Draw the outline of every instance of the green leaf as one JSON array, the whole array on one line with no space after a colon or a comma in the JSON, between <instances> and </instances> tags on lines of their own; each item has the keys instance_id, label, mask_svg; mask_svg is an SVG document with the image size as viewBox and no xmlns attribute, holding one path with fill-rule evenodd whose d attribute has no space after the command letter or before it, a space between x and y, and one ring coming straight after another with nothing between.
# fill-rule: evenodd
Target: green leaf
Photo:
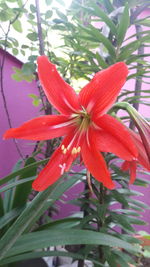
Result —
<instances>
[{"instance_id":1,"label":"green leaf","mask_svg":"<svg viewBox=\"0 0 150 267\"><path fill-rule=\"evenodd\" d=\"M50 187L43 192L38 193L36 197L29 204L17 219L11 226L1 239L0 248L0 259L4 258L3 257L14 244L23 232L29 227L31 228L35 222L41 216L44 211L48 209L48 207L52 206L56 200L58 200L62 194L74 184L77 182L77 177L70 177L72 178L60 184L60 180Z\"/></svg>"},{"instance_id":2,"label":"green leaf","mask_svg":"<svg viewBox=\"0 0 150 267\"><path fill-rule=\"evenodd\" d=\"M22 70L21 68L23 75L30 75L34 73L36 68L36 65L33 63L28 62L24 64L23 63Z\"/></svg>"},{"instance_id":3,"label":"green leaf","mask_svg":"<svg viewBox=\"0 0 150 267\"><path fill-rule=\"evenodd\" d=\"M5 214L5 215L0 218L0 229L1 229L17 217L18 217L25 207L21 208L23 207L19 208L13 209Z\"/></svg>"},{"instance_id":4,"label":"green leaf","mask_svg":"<svg viewBox=\"0 0 150 267\"><path fill-rule=\"evenodd\" d=\"M96 52L95 56L99 64L102 68L107 68L108 66L108 65L101 56L98 52Z\"/></svg>"},{"instance_id":5,"label":"green leaf","mask_svg":"<svg viewBox=\"0 0 150 267\"><path fill-rule=\"evenodd\" d=\"M12 25L14 29L20 33L22 33L23 32L22 27L20 20L16 20Z\"/></svg>"},{"instance_id":6,"label":"green leaf","mask_svg":"<svg viewBox=\"0 0 150 267\"><path fill-rule=\"evenodd\" d=\"M30 9L32 13L36 13L36 8L32 3L30 6Z\"/></svg>"},{"instance_id":7,"label":"green leaf","mask_svg":"<svg viewBox=\"0 0 150 267\"><path fill-rule=\"evenodd\" d=\"M65 6L64 1L62 0L56 0L57 2L63 6Z\"/></svg>"},{"instance_id":8,"label":"green leaf","mask_svg":"<svg viewBox=\"0 0 150 267\"><path fill-rule=\"evenodd\" d=\"M142 225L147 225L148 223L140 219L135 218L133 217L129 217L128 215L128 220L131 224Z\"/></svg>"},{"instance_id":9,"label":"green leaf","mask_svg":"<svg viewBox=\"0 0 150 267\"><path fill-rule=\"evenodd\" d=\"M110 0L103 0L103 4L104 2L105 7L110 14L114 9L114 8Z\"/></svg>"},{"instance_id":10,"label":"green leaf","mask_svg":"<svg viewBox=\"0 0 150 267\"><path fill-rule=\"evenodd\" d=\"M60 257L69 257L73 259L85 259L85 256L82 255L77 253L71 253L67 251L68 252L62 251L58 251L54 250L52 251L46 250L48 251L41 251L28 253L24 253L20 255L12 257L11 257L1 260L0 265L2 265L6 264L20 261L30 259L40 258L45 257L53 257L51 256ZM92 258L86 257L87 260L91 261L97 265L95 266L101 266L103 267L103 264L100 263Z\"/></svg>"},{"instance_id":11,"label":"green leaf","mask_svg":"<svg viewBox=\"0 0 150 267\"><path fill-rule=\"evenodd\" d=\"M33 102L32 102L35 107L38 107L40 104L40 100L38 99L34 99Z\"/></svg>"},{"instance_id":12,"label":"green leaf","mask_svg":"<svg viewBox=\"0 0 150 267\"><path fill-rule=\"evenodd\" d=\"M37 33L36 32L32 32L32 33L27 34L27 38L31 40L32 41L37 41L38 39Z\"/></svg>"},{"instance_id":13,"label":"green leaf","mask_svg":"<svg viewBox=\"0 0 150 267\"><path fill-rule=\"evenodd\" d=\"M118 36L117 40L118 46L122 46L121 45L124 40L125 35L129 26L130 20L129 13L129 9L127 3L124 9L124 11L120 20L118 30Z\"/></svg>"},{"instance_id":14,"label":"green leaf","mask_svg":"<svg viewBox=\"0 0 150 267\"><path fill-rule=\"evenodd\" d=\"M32 181L29 181L24 184L21 184L16 187L15 193L13 201L13 208L20 207L25 205L29 195L31 192L31 187ZM37 172L37 168L36 166L29 170L28 170L21 175L18 180L22 181L21 180L26 178L35 176ZM32 157L30 157L26 160L24 168L25 167L36 162L36 160Z\"/></svg>"},{"instance_id":15,"label":"green leaf","mask_svg":"<svg viewBox=\"0 0 150 267\"><path fill-rule=\"evenodd\" d=\"M125 196L121 193L116 190L113 190L111 193L114 199L115 199L126 207L130 206L129 205L127 200Z\"/></svg>"},{"instance_id":16,"label":"green leaf","mask_svg":"<svg viewBox=\"0 0 150 267\"><path fill-rule=\"evenodd\" d=\"M149 209L149 206L141 201L129 198L127 198L128 203L131 203L143 209Z\"/></svg>"},{"instance_id":17,"label":"green leaf","mask_svg":"<svg viewBox=\"0 0 150 267\"><path fill-rule=\"evenodd\" d=\"M45 159L29 165L19 170L15 171L7 176L4 176L6 177L0 179L0 185L7 183L7 182L13 178L17 177L16 176L24 174L26 171L31 170L34 168L36 167L34 166L40 166L38 165L44 164L48 162L49 158L47 159Z\"/></svg>"},{"instance_id":18,"label":"green leaf","mask_svg":"<svg viewBox=\"0 0 150 267\"><path fill-rule=\"evenodd\" d=\"M14 56L15 54L15 56L18 55L19 52L17 48L13 48L12 51Z\"/></svg>"},{"instance_id":19,"label":"green leaf","mask_svg":"<svg viewBox=\"0 0 150 267\"><path fill-rule=\"evenodd\" d=\"M135 196L143 196L143 193L139 192L135 190L126 189L122 188L118 189L118 192L128 196L130 195Z\"/></svg>"},{"instance_id":20,"label":"green leaf","mask_svg":"<svg viewBox=\"0 0 150 267\"><path fill-rule=\"evenodd\" d=\"M0 217L3 216L4 213L3 200L0 194Z\"/></svg>"},{"instance_id":21,"label":"green leaf","mask_svg":"<svg viewBox=\"0 0 150 267\"><path fill-rule=\"evenodd\" d=\"M54 1L52 0L45 0L45 3L48 5L52 5L50 4Z\"/></svg>"},{"instance_id":22,"label":"green leaf","mask_svg":"<svg viewBox=\"0 0 150 267\"><path fill-rule=\"evenodd\" d=\"M38 107L41 102L41 100L37 95L33 94L29 94L27 95L33 99L32 104L37 107L37 105Z\"/></svg>"},{"instance_id":23,"label":"green leaf","mask_svg":"<svg viewBox=\"0 0 150 267\"><path fill-rule=\"evenodd\" d=\"M110 212L111 215L114 221L114 222L118 223L116 224L122 226L124 230L127 230L134 233L135 232L134 228L130 225L128 218L128 217L123 214L118 214L114 212Z\"/></svg>"},{"instance_id":24,"label":"green leaf","mask_svg":"<svg viewBox=\"0 0 150 267\"><path fill-rule=\"evenodd\" d=\"M124 214L135 216L142 216L140 214L134 211L125 209L115 209L115 212L119 212L120 214L120 212Z\"/></svg>"},{"instance_id":25,"label":"green leaf","mask_svg":"<svg viewBox=\"0 0 150 267\"><path fill-rule=\"evenodd\" d=\"M135 21L135 24L140 25L138 24L148 27L150 27L150 19L148 18L144 18L146 19L143 19Z\"/></svg>"},{"instance_id":26,"label":"green leaf","mask_svg":"<svg viewBox=\"0 0 150 267\"><path fill-rule=\"evenodd\" d=\"M52 17L53 13L53 11L52 10L48 10L45 14L45 19L48 19Z\"/></svg>"},{"instance_id":27,"label":"green leaf","mask_svg":"<svg viewBox=\"0 0 150 267\"><path fill-rule=\"evenodd\" d=\"M87 40L89 37L89 40L93 40L94 42L94 39L98 42L102 43L109 52L111 57L112 56L114 58L116 57L116 53L114 48L110 41L101 33L100 32L100 31L91 25L87 28L83 26L79 25L79 26L84 32L85 34L85 32L90 36L85 36ZM81 35L79 36L83 38L83 36Z\"/></svg>"},{"instance_id":28,"label":"green leaf","mask_svg":"<svg viewBox=\"0 0 150 267\"><path fill-rule=\"evenodd\" d=\"M128 251L137 252L137 248L136 248L125 241L122 240L111 235L100 233L93 231L86 230L70 229L57 230L59 229L55 230L45 230L33 233L29 233L22 236L19 239L9 251L6 255L10 257L10 256L42 248L45 248L50 246L67 245L77 245L81 244L96 245L102 245L107 246L114 247L114 243L117 248L123 248L127 250ZM41 240L38 243L37 240Z\"/></svg>"},{"instance_id":29,"label":"green leaf","mask_svg":"<svg viewBox=\"0 0 150 267\"><path fill-rule=\"evenodd\" d=\"M14 195L14 191L15 190L12 189L8 190L8 191L4 193L3 199L4 207L5 212L7 212L11 210L12 208L13 199ZM21 166L22 166L23 160L18 160L18 161L13 168L12 173L16 172L16 171L20 170ZM15 182L15 178L14 180L15 177L13 177L10 182L9 182L7 186L8 186L9 189L9 185L13 182ZM3 186L2 188L0 190L3 190ZM0 191L0 192L4 192L2 191Z\"/></svg>"},{"instance_id":30,"label":"green leaf","mask_svg":"<svg viewBox=\"0 0 150 267\"><path fill-rule=\"evenodd\" d=\"M35 230L37 231L46 230L50 229L49 230L55 229L53 230L60 229L66 229L74 227L80 224L81 218L75 217L69 217L71 218L66 218L58 220L56 220L52 222L45 224L41 226L37 229Z\"/></svg>"},{"instance_id":31,"label":"green leaf","mask_svg":"<svg viewBox=\"0 0 150 267\"><path fill-rule=\"evenodd\" d=\"M63 21L67 22L68 20L66 15L61 12L57 9L56 8L56 12L60 19L61 17L62 21Z\"/></svg>"},{"instance_id":32,"label":"green leaf","mask_svg":"<svg viewBox=\"0 0 150 267\"><path fill-rule=\"evenodd\" d=\"M32 82L35 78L35 76L33 74L29 75L27 75L23 74L22 70L15 67L13 67L14 72L11 76L11 78L19 82L23 80L27 81L28 82Z\"/></svg>"},{"instance_id":33,"label":"green leaf","mask_svg":"<svg viewBox=\"0 0 150 267\"><path fill-rule=\"evenodd\" d=\"M0 189L0 193L4 192L17 186L28 182L31 181L32 181L37 177L29 177L24 179L13 181L15 182L9 183L1 188Z\"/></svg>"},{"instance_id":34,"label":"green leaf","mask_svg":"<svg viewBox=\"0 0 150 267\"><path fill-rule=\"evenodd\" d=\"M98 5L93 2L95 1L91 1L90 6L92 6L94 9L94 15L101 18L103 22L107 23L106 24L110 29L112 33L116 36L117 34L117 30L115 25L111 19L107 16L106 12L103 11Z\"/></svg>"},{"instance_id":35,"label":"green leaf","mask_svg":"<svg viewBox=\"0 0 150 267\"><path fill-rule=\"evenodd\" d=\"M116 254L117 258L118 265L119 263L121 267L128 267L131 266L127 263L131 263L134 264L135 263L131 257L125 253L121 251L117 250L113 250L113 253Z\"/></svg>"}]
</instances>

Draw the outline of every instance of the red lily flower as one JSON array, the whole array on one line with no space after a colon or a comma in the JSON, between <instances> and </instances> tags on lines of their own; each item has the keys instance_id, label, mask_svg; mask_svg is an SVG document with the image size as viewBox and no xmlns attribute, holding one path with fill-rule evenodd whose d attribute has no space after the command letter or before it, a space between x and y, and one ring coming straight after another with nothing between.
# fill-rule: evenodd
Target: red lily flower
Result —
<instances>
[{"instance_id":1,"label":"red lily flower","mask_svg":"<svg viewBox=\"0 0 150 267\"><path fill-rule=\"evenodd\" d=\"M10 129L5 133L4 138L17 138L35 140L44 140L51 139L56 137L65 136L61 144L53 154L47 166L41 171L39 175L33 183L33 188L38 191L42 191L55 182L64 172L68 171L72 163L80 153L86 167L95 178L104 184L107 188L114 189L114 184L111 178L104 159L99 151L111 152L126 160L131 161L137 157L137 150L127 129L118 121L109 115L105 114L115 101L118 94L126 79L128 72L127 66L123 62L119 62L104 70L97 73L94 77L81 91L78 96L69 84L62 79L56 69L55 65L48 61L47 56L40 56L38 59L38 70L39 78L49 102L62 114L56 115L42 116L38 118L30 120L18 128Z\"/></svg>"},{"instance_id":2,"label":"red lily flower","mask_svg":"<svg viewBox=\"0 0 150 267\"><path fill-rule=\"evenodd\" d=\"M134 142L138 151L138 155L137 160L127 161L124 162L121 167L123 171L125 171L129 170L130 174L130 184L133 184L136 178L136 172L137 166L138 164L142 166L147 170L150 171L150 166L149 159L148 159L146 151L139 134L135 133L131 130L130 131L130 132L132 136Z\"/></svg>"}]
</instances>

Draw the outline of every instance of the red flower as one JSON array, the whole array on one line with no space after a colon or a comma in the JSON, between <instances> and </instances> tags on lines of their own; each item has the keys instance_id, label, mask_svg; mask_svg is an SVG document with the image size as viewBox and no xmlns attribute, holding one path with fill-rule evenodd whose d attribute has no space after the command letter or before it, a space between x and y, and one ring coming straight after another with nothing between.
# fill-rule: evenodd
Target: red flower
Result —
<instances>
[{"instance_id":1,"label":"red flower","mask_svg":"<svg viewBox=\"0 0 150 267\"><path fill-rule=\"evenodd\" d=\"M39 78L49 102L62 114L54 115L42 116L38 118L30 120L19 127L6 131L4 138L17 138L35 140L44 140L51 139L56 137L65 136L61 144L53 154L47 166L42 170L37 178L33 183L33 188L38 191L42 191L55 182L64 172L68 171L73 161L74 161L80 153L84 163L92 175L105 186L110 189L114 189L114 184L111 178L104 159L99 151L111 152L128 161L132 161L137 155L137 151L128 131L119 121L109 115L105 114L114 102L119 93L121 88L125 82L128 72L126 65L122 62L117 63L105 70L98 72L94 77L81 91L78 96L76 93L69 84L68 84L61 78L53 64L49 62L46 56L40 56L38 59L38 70Z\"/></svg>"},{"instance_id":2,"label":"red flower","mask_svg":"<svg viewBox=\"0 0 150 267\"><path fill-rule=\"evenodd\" d=\"M133 160L129 162L130 161L125 161L122 165L122 170L125 171L129 170L130 174L130 184L133 184L136 178L136 172L137 166L138 164L142 166L147 170L150 171L150 166L149 159L148 159L146 151L139 134L135 133L131 130L130 131L130 132L132 136L134 142L138 151L138 155L137 160Z\"/></svg>"}]
</instances>

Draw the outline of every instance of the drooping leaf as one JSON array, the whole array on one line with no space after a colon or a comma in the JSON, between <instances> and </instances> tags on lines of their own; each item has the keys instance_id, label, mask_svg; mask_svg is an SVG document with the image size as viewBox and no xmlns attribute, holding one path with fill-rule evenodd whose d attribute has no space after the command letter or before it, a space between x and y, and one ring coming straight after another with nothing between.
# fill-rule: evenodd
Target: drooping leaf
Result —
<instances>
[{"instance_id":1,"label":"drooping leaf","mask_svg":"<svg viewBox=\"0 0 150 267\"><path fill-rule=\"evenodd\" d=\"M55 230L45 230L33 233L29 233L22 236L19 239L15 244L9 251L6 255L10 257L10 256L29 251L37 249L44 248L51 246L66 245L76 245L83 244L100 245L109 246L113 247L114 245L119 248L123 248L127 250L128 251L137 251L137 248L136 248L132 245L118 238L114 237L111 235L100 233L93 231L86 230L70 229L57 230L59 229ZM37 240L41 240L38 243Z\"/></svg>"},{"instance_id":2,"label":"drooping leaf","mask_svg":"<svg viewBox=\"0 0 150 267\"><path fill-rule=\"evenodd\" d=\"M8 264L11 263L20 261L29 259L33 259L45 257L69 257L73 259L82 259L84 260L85 258L86 257L81 254L77 253L73 253L66 251L68 252L62 251L58 251L54 250L52 251L46 250L48 251L43 251L24 253L17 256L14 256L1 260L0 265ZM103 267L103 263L102 265L99 261L97 261L92 258L87 257L87 261L88 260L96 264L96 266L100 266Z\"/></svg>"},{"instance_id":3,"label":"drooping leaf","mask_svg":"<svg viewBox=\"0 0 150 267\"><path fill-rule=\"evenodd\" d=\"M13 208L20 207L20 206L24 206L26 204L28 197L31 192L31 187L32 181L28 181L27 183L18 185L16 188L14 197L13 202ZM21 175L18 180L21 180L26 178L35 176L37 172L37 167L35 167L30 170L28 170ZM36 162L36 160L32 157L30 157L26 160L24 168L25 167Z\"/></svg>"},{"instance_id":4,"label":"drooping leaf","mask_svg":"<svg viewBox=\"0 0 150 267\"><path fill-rule=\"evenodd\" d=\"M26 171L31 170L37 166L39 166L39 165L47 163L47 161L50 159L46 159L39 161L35 163L33 163L19 170L15 171L12 173L6 176L0 180L0 185L2 185L6 183L13 178L19 175L21 175L25 173Z\"/></svg>"}]
</instances>

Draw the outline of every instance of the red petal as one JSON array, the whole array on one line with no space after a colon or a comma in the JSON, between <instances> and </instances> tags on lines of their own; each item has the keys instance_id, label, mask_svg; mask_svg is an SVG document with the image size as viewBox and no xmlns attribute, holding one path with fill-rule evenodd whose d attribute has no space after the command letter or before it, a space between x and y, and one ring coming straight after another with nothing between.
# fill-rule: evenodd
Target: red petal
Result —
<instances>
[{"instance_id":1,"label":"red petal","mask_svg":"<svg viewBox=\"0 0 150 267\"><path fill-rule=\"evenodd\" d=\"M136 178L136 169L137 165L136 161L132 161L131 163L130 161L130 182L128 183L133 184Z\"/></svg>"},{"instance_id":2,"label":"red petal","mask_svg":"<svg viewBox=\"0 0 150 267\"><path fill-rule=\"evenodd\" d=\"M40 81L43 87L43 89L48 99L53 106L60 112L64 114L69 114L75 112L80 109L78 101L78 97L77 95L70 85L65 82L61 77L57 71L56 67L50 62L49 62L47 57L45 56L41 56L39 57L38 58L38 73Z\"/></svg>"},{"instance_id":3,"label":"red petal","mask_svg":"<svg viewBox=\"0 0 150 267\"><path fill-rule=\"evenodd\" d=\"M51 139L57 137L66 135L71 127L71 120L70 122L67 116L59 115L48 115L46 116L42 116L31 120L26 122L19 127L17 128L12 128L6 131L4 135L4 139L11 138L17 138L31 140L46 140Z\"/></svg>"},{"instance_id":4,"label":"red petal","mask_svg":"<svg viewBox=\"0 0 150 267\"><path fill-rule=\"evenodd\" d=\"M45 168L40 172L38 176L35 180L32 185L32 188L37 191L42 191L46 189L49 186L56 182L61 176L66 171L68 171L72 163L78 155L78 154L73 155L72 156L71 151L67 151L66 154L63 154L62 148L62 144L63 145L67 148L70 143L73 140L74 134L73 132L67 136L63 141L59 147L53 154ZM73 146L74 146L73 142L72 145Z\"/></svg>"},{"instance_id":5,"label":"red petal","mask_svg":"<svg viewBox=\"0 0 150 267\"><path fill-rule=\"evenodd\" d=\"M129 170L130 166L130 162L128 161L124 161L121 167L122 170L125 171Z\"/></svg>"},{"instance_id":6,"label":"red petal","mask_svg":"<svg viewBox=\"0 0 150 267\"><path fill-rule=\"evenodd\" d=\"M146 169L150 171L150 165L149 160L146 153L145 148L143 144L139 134L135 133L131 130L130 129L130 133L137 148L139 154L138 155L138 160L139 164L140 164Z\"/></svg>"},{"instance_id":7,"label":"red petal","mask_svg":"<svg viewBox=\"0 0 150 267\"><path fill-rule=\"evenodd\" d=\"M79 95L81 105L85 108L86 108L88 112L92 112L93 116L98 116L104 114L112 105L115 101L120 91L120 90L124 84L125 83L128 72L127 66L122 62L118 62L108 68L97 73L91 81L91 82L86 85L81 91Z\"/></svg>"},{"instance_id":8,"label":"red petal","mask_svg":"<svg viewBox=\"0 0 150 267\"><path fill-rule=\"evenodd\" d=\"M107 189L112 189L114 188L114 184L110 177L110 174L108 170L104 159L100 153L92 146L89 147L87 143L85 141L82 146L82 156L84 163L86 167L94 177L98 181L103 183L105 187L109 188Z\"/></svg>"},{"instance_id":9,"label":"red petal","mask_svg":"<svg viewBox=\"0 0 150 267\"><path fill-rule=\"evenodd\" d=\"M97 132L97 145L100 151L107 152L111 152L124 159L130 161L137 157L138 153L135 145L132 139L130 134L125 126L123 125L117 120L111 116L107 114L95 120L96 125L98 125L99 129Z\"/></svg>"},{"instance_id":10,"label":"red petal","mask_svg":"<svg viewBox=\"0 0 150 267\"><path fill-rule=\"evenodd\" d=\"M128 183L133 184L136 178L136 174L137 162L133 160L133 161L130 162L126 161L122 164L121 168L124 172L125 171L129 170L130 174L130 182Z\"/></svg>"}]
</instances>

